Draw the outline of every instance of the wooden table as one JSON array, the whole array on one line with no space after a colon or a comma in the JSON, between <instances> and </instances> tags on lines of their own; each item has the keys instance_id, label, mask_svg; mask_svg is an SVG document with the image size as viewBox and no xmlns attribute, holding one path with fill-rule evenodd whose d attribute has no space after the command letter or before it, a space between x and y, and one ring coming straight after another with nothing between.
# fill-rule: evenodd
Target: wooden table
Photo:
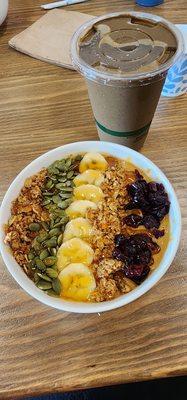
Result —
<instances>
[{"instance_id":1,"label":"wooden table","mask_svg":"<svg viewBox=\"0 0 187 400\"><path fill-rule=\"evenodd\" d=\"M20 396L35 395L40 393L64 391L84 388L182 375L187 371L187 326L186 322L187 298L186 272L187 210L185 200L187 176L187 112L187 98L183 96L174 100L161 98L147 141L142 152L157 164L166 174L173 184L179 199L183 216L183 232L180 249L169 271L151 291L133 303L120 309L98 315L78 315L59 312L37 302L21 290L7 271L2 261L0 267L0 399L15 399ZM14 35L27 27L44 13L40 8L41 0L11 0L7 23L0 30L0 164L1 184L0 193L2 198L12 181L22 168L36 157L50 149L73 141L97 139L97 134L84 82L82 78L75 72L53 66L28 57L8 48L7 41ZM140 10L133 1L121 0L113 2L105 0L93 0L87 3L68 8L98 15L111 11L129 9ZM150 10L176 23L185 23L187 11L186 0L165 0L164 5Z\"/></svg>"}]
</instances>

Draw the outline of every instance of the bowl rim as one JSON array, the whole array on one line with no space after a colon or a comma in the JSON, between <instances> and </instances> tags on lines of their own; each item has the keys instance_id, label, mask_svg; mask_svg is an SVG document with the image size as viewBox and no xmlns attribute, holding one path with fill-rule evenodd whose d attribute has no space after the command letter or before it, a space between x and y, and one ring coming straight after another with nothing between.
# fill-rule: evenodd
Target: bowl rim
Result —
<instances>
[{"instance_id":1,"label":"bowl rim","mask_svg":"<svg viewBox=\"0 0 187 400\"><path fill-rule=\"evenodd\" d=\"M141 168L136 162L145 164L152 175L158 175L158 181L163 182L169 195L172 200L171 205L174 210L173 216L177 223L173 224L175 231L175 235L171 235L171 239L168 244L167 248L159 265L142 284L128 293L120 296L112 300L99 303L91 303L75 302L63 299L55 298L51 297L36 287L34 283L30 280L13 257L8 246L4 244L4 231L3 227L6 222L0 222L0 250L2 257L7 269L19 285L31 296L44 304L63 311L79 313L98 313L118 308L131 302L137 299L153 287L161 278L166 272L173 260L177 251L179 245L181 233L181 215L180 208L177 197L171 184L163 172L150 160L142 154L124 146L109 142L99 141L84 141L66 144L46 152L29 163L16 177L10 185L3 199L0 209L0 221L3 221L5 214L10 215L10 209L11 203L17 196L14 192L19 192L26 178L33 175L43 167L51 164L54 160L59 158L57 154L62 153L62 157L75 153L93 151L97 151L110 154L117 152L125 155L116 157L127 159L131 158L135 166ZM171 208L169 215L171 227ZM35 171L31 172L32 168ZM145 171L147 168L143 168Z\"/></svg>"}]
</instances>

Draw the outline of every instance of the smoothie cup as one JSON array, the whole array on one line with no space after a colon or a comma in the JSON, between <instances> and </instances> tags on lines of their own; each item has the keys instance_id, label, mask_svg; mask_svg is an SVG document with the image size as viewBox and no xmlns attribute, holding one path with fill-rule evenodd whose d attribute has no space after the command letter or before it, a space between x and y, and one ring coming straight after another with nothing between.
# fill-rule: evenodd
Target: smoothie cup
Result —
<instances>
[{"instance_id":1,"label":"smoothie cup","mask_svg":"<svg viewBox=\"0 0 187 400\"><path fill-rule=\"evenodd\" d=\"M163 18L151 14L135 12L127 12L123 13L114 13L95 18L82 25L74 34L71 45L71 54L73 65L85 78L100 140L122 144L137 150L143 145L153 118L160 96L168 70L176 61L183 51L183 40L180 31L172 24ZM118 30L115 24L119 24Z\"/></svg>"}]
</instances>

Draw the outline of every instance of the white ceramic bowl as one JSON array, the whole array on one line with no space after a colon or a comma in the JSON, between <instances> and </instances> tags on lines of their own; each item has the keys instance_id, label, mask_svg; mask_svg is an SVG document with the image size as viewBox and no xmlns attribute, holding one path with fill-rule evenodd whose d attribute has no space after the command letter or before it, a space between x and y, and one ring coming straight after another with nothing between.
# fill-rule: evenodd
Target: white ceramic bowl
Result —
<instances>
[{"instance_id":1,"label":"white ceramic bowl","mask_svg":"<svg viewBox=\"0 0 187 400\"><path fill-rule=\"evenodd\" d=\"M181 217L179 205L174 191L169 181L157 166L141 154L129 148L119 145L113 143L96 141L85 141L76 143L68 144L50 151L36 159L23 169L10 186L3 200L0 211L0 248L3 259L10 273L22 288L33 297L43 303L50 306L64 311L82 313L90 313L101 312L114 309L130 303L141 296L154 286L165 273L172 262L177 250L179 244L181 229ZM95 151L107 153L120 158L130 158L135 165L140 168L148 171L152 178L157 181L163 183L171 201L171 205L169 214L171 231L170 240L161 263L140 286L130 292L119 297L113 300L100 303L85 303L69 301L51 297L41 290L36 287L34 283L30 280L22 270L13 257L8 246L3 243L4 235L3 226L7 221L10 215L11 202L17 197L23 185L26 178L38 172L43 167L47 166L56 160L74 153L87 152L89 151Z\"/></svg>"}]
</instances>

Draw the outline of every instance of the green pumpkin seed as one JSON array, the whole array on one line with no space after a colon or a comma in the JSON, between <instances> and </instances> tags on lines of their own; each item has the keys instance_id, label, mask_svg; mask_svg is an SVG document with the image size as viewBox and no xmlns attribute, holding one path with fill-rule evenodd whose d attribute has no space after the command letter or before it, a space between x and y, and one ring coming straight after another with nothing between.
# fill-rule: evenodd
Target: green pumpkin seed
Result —
<instances>
[{"instance_id":1,"label":"green pumpkin seed","mask_svg":"<svg viewBox=\"0 0 187 400\"><path fill-rule=\"evenodd\" d=\"M71 171L67 173L67 178L70 179L73 177L74 173L74 171Z\"/></svg>"},{"instance_id":2,"label":"green pumpkin seed","mask_svg":"<svg viewBox=\"0 0 187 400\"><path fill-rule=\"evenodd\" d=\"M33 232L36 232L40 230L40 224L38 223L33 223L35 222L29 224L29 230Z\"/></svg>"},{"instance_id":3,"label":"green pumpkin seed","mask_svg":"<svg viewBox=\"0 0 187 400\"><path fill-rule=\"evenodd\" d=\"M67 180L69 181L66 181L66 186L69 187L71 186L71 181Z\"/></svg>"},{"instance_id":4,"label":"green pumpkin seed","mask_svg":"<svg viewBox=\"0 0 187 400\"><path fill-rule=\"evenodd\" d=\"M54 228L49 231L49 236L51 237L59 235L61 231L58 227Z\"/></svg>"},{"instance_id":5,"label":"green pumpkin seed","mask_svg":"<svg viewBox=\"0 0 187 400\"><path fill-rule=\"evenodd\" d=\"M35 270L36 268L34 259L29 262L29 267L30 269Z\"/></svg>"},{"instance_id":6,"label":"green pumpkin seed","mask_svg":"<svg viewBox=\"0 0 187 400\"><path fill-rule=\"evenodd\" d=\"M56 256L57 252L56 248L54 248L56 247L52 248L51 247L50 252L52 256Z\"/></svg>"},{"instance_id":7,"label":"green pumpkin seed","mask_svg":"<svg viewBox=\"0 0 187 400\"><path fill-rule=\"evenodd\" d=\"M32 246L34 249L37 254L41 249L41 247L39 243L35 240L34 240L32 244Z\"/></svg>"},{"instance_id":8,"label":"green pumpkin seed","mask_svg":"<svg viewBox=\"0 0 187 400\"><path fill-rule=\"evenodd\" d=\"M65 186L65 184L63 183L58 183L57 185L56 183L56 188L60 190L62 190Z\"/></svg>"},{"instance_id":9,"label":"green pumpkin seed","mask_svg":"<svg viewBox=\"0 0 187 400\"><path fill-rule=\"evenodd\" d=\"M58 238L57 240L58 246L62 246L61 245L63 241L63 234L61 233Z\"/></svg>"},{"instance_id":10,"label":"green pumpkin seed","mask_svg":"<svg viewBox=\"0 0 187 400\"><path fill-rule=\"evenodd\" d=\"M36 241L37 239L37 242L41 243L45 241L48 237L48 233L44 232L45 233L41 233L38 237L37 235Z\"/></svg>"},{"instance_id":11,"label":"green pumpkin seed","mask_svg":"<svg viewBox=\"0 0 187 400\"><path fill-rule=\"evenodd\" d=\"M41 279L37 284L37 287L43 290L47 290L52 288L52 284L51 282L47 282L47 281Z\"/></svg>"},{"instance_id":12,"label":"green pumpkin seed","mask_svg":"<svg viewBox=\"0 0 187 400\"><path fill-rule=\"evenodd\" d=\"M52 198L53 203L58 204L58 203L60 200L60 199L59 195L54 195Z\"/></svg>"},{"instance_id":13,"label":"green pumpkin seed","mask_svg":"<svg viewBox=\"0 0 187 400\"><path fill-rule=\"evenodd\" d=\"M38 269L42 271L45 271L46 269L46 267L43 261L39 258L35 258L35 263Z\"/></svg>"},{"instance_id":14,"label":"green pumpkin seed","mask_svg":"<svg viewBox=\"0 0 187 400\"><path fill-rule=\"evenodd\" d=\"M57 278L58 274L58 273L55 269L51 268L47 268L46 273L49 277L53 279L56 278Z\"/></svg>"},{"instance_id":15,"label":"green pumpkin seed","mask_svg":"<svg viewBox=\"0 0 187 400\"><path fill-rule=\"evenodd\" d=\"M56 176L50 175L50 178L53 182L55 184L58 182L56 178Z\"/></svg>"},{"instance_id":16,"label":"green pumpkin seed","mask_svg":"<svg viewBox=\"0 0 187 400\"><path fill-rule=\"evenodd\" d=\"M39 277L37 272L36 273L35 271L34 276L33 278L35 283L36 285L39 281Z\"/></svg>"},{"instance_id":17,"label":"green pumpkin seed","mask_svg":"<svg viewBox=\"0 0 187 400\"><path fill-rule=\"evenodd\" d=\"M62 199L66 199L72 197L72 194L70 193L61 193L59 194Z\"/></svg>"},{"instance_id":18,"label":"green pumpkin seed","mask_svg":"<svg viewBox=\"0 0 187 400\"><path fill-rule=\"evenodd\" d=\"M43 201L42 204L44 206L49 205L51 201L50 199L47 199Z\"/></svg>"},{"instance_id":19,"label":"green pumpkin seed","mask_svg":"<svg viewBox=\"0 0 187 400\"><path fill-rule=\"evenodd\" d=\"M57 180L59 180L59 183L65 183L67 179L67 177L65 176L63 177L61 177Z\"/></svg>"},{"instance_id":20,"label":"green pumpkin seed","mask_svg":"<svg viewBox=\"0 0 187 400\"><path fill-rule=\"evenodd\" d=\"M66 209L67 207L66 199L65 201L61 201L58 203L58 207L62 209Z\"/></svg>"},{"instance_id":21,"label":"green pumpkin seed","mask_svg":"<svg viewBox=\"0 0 187 400\"><path fill-rule=\"evenodd\" d=\"M48 258L49 254L47 250L48 249L43 249L45 250L42 250L39 256L40 260L42 260L43 261L47 256Z\"/></svg>"},{"instance_id":22,"label":"green pumpkin seed","mask_svg":"<svg viewBox=\"0 0 187 400\"><path fill-rule=\"evenodd\" d=\"M79 154L75 157L75 161L81 161L83 157L83 156Z\"/></svg>"},{"instance_id":23,"label":"green pumpkin seed","mask_svg":"<svg viewBox=\"0 0 187 400\"><path fill-rule=\"evenodd\" d=\"M53 181L51 179L49 180L48 181L45 186L46 189L51 189L54 185Z\"/></svg>"},{"instance_id":24,"label":"green pumpkin seed","mask_svg":"<svg viewBox=\"0 0 187 400\"><path fill-rule=\"evenodd\" d=\"M53 289L49 289L48 291L47 289L47 294L54 297L58 297L58 296Z\"/></svg>"},{"instance_id":25,"label":"green pumpkin seed","mask_svg":"<svg viewBox=\"0 0 187 400\"><path fill-rule=\"evenodd\" d=\"M56 271L58 271L58 269L57 264L55 264L52 266L50 267Z\"/></svg>"},{"instance_id":26,"label":"green pumpkin seed","mask_svg":"<svg viewBox=\"0 0 187 400\"><path fill-rule=\"evenodd\" d=\"M44 261L45 265L49 267L50 266L54 265L56 263L57 259L55 256L51 256L47 257Z\"/></svg>"},{"instance_id":27,"label":"green pumpkin seed","mask_svg":"<svg viewBox=\"0 0 187 400\"><path fill-rule=\"evenodd\" d=\"M52 248L50 247L55 247L57 243L57 239L55 236L51 238L45 242L46 247Z\"/></svg>"},{"instance_id":28,"label":"green pumpkin seed","mask_svg":"<svg viewBox=\"0 0 187 400\"><path fill-rule=\"evenodd\" d=\"M66 158L66 163L65 164L67 170L70 166L71 166L72 162L70 158L69 158L67 160Z\"/></svg>"},{"instance_id":29,"label":"green pumpkin seed","mask_svg":"<svg viewBox=\"0 0 187 400\"><path fill-rule=\"evenodd\" d=\"M52 287L55 292L56 292L59 296L61 292L61 283L59 279L57 278L53 280L52 283Z\"/></svg>"},{"instance_id":30,"label":"green pumpkin seed","mask_svg":"<svg viewBox=\"0 0 187 400\"><path fill-rule=\"evenodd\" d=\"M49 229L47 222L42 221L41 224L44 230L46 231L50 230Z\"/></svg>"},{"instance_id":31,"label":"green pumpkin seed","mask_svg":"<svg viewBox=\"0 0 187 400\"><path fill-rule=\"evenodd\" d=\"M51 282L51 278L48 276L44 274L37 272L37 275L42 279L48 282Z\"/></svg>"},{"instance_id":32,"label":"green pumpkin seed","mask_svg":"<svg viewBox=\"0 0 187 400\"><path fill-rule=\"evenodd\" d=\"M27 256L29 261L33 260L35 257L35 255L33 251L31 251L33 250L29 251L28 256Z\"/></svg>"},{"instance_id":33,"label":"green pumpkin seed","mask_svg":"<svg viewBox=\"0 0 187 400\"><path fill-rule=\"evenodd\" d=\"M73 188L71 187L64 187L60 190L63 192L68 192L68 193L73 191ZM61 193L60 192L60 194L61 194Z\"/></svg>"},{"instance_id":34,"label":"green pumpkin seed","mask_svg":"<svg viewBox=\"0 0 187 400\"><path fill-rule=\"evenodd\" d=\"M52 196L55 194L53 192L45 191L41 194L43 194L43 196Z\"/></svg>"}]
</instances>

